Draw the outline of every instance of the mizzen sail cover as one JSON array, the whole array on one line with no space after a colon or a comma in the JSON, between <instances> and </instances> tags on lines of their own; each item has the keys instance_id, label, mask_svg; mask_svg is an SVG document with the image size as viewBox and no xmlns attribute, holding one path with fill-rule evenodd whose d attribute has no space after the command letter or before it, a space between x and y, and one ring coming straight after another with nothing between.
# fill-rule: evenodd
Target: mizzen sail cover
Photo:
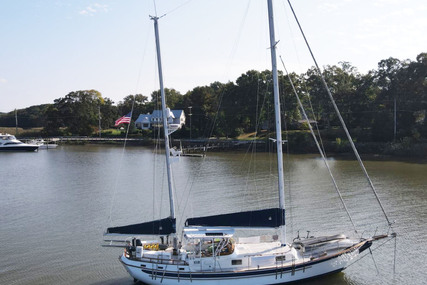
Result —
<instances>
[{"instance_id":1,"label":"mizzen sail cover","mask_svg":"<svg viewBox=\"0 0 427 285\"><path fill-rule=\"evenodd\" d=\"M163 219L147 222L122 226L108 228L106 234L120 234L141 235L167 235L172 233L176 233L176 220L169 217Z\"/></svg>"}]
</instances>

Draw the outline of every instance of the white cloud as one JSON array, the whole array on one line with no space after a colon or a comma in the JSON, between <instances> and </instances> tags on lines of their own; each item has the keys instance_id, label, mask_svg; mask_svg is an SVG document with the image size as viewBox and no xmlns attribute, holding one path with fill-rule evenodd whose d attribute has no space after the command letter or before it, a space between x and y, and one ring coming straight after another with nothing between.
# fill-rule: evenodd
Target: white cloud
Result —
<instances>
[{"instance_id":1,"label":"white cloud","mask_svg":"<svg viewBox=\"0 0 427 285\"><path fill-rule=\"evenodd\" d=\"M323 2L319 5L319 9L324 12L327 13L333 12L337 11L339 7L338 6L336 3L327 2Z\"/></svg>"},{"instance_id":2,"label":"white cloud","mask_svg":"<svg viewBox=\"0 0 427 285\"><path fill-rule=\"evenodd\" d=\"M79 14L85 16L92 16L96 14L97 13L102 12L106 13L110 10L109 9L108 5L104 5L96 3L86 7L86 8L80 11Z\"/></svg>"},{"instance_id":3,"label":"white cloud","mask_svg":"<svg viewBox=\"0 0 427 285\"><path fill-rule=\"evenodd\" d=\"M0 83L3 84L7 83L7 80L4 78L0 78Z\"/></svg>"}]
</instances>

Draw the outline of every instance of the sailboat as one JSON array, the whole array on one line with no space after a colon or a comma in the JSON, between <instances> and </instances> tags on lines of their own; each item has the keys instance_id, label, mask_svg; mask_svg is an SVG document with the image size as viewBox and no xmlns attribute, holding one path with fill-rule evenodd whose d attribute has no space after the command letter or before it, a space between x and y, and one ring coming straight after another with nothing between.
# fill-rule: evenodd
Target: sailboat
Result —
<instances>
[{"instance_id":1,"label":"sailboat","mask_svg":"<svg viewBox=\"0 0 427 285\"><path fill-rule=\"evenodd\" d=\"M279 284L303 280L342 271L364 251L370 248L373 242L391 236L386 234L369 238L350 238L342 234L315 237L297 238L288 244L286 237L285 199L282 148L281 120L278 77L272 0L267 0L268 11L275 110L279 202L277 207L253 211L220 214L212 216L195 217L186 219L180 241L178 240L174 196L170 158L169 135L167 120L167 111L163 83L159 36L158 17L150 17L154 22L161 99L163 114L163 126L165 142L165 150L168 184L170 213L169 217L153 221L108 228L105 234L105 240L110 242L110 246L114 246L112 237L117 235L130 237L119 260L132 277L147 284ZM236 230L241 228L261 228L276 229L279 235L273 235L270 241L264 241L256 237L234 238ZM145 235L158 236L158 241L145 241L136 237Z\"/></svg>"}]
</instances>

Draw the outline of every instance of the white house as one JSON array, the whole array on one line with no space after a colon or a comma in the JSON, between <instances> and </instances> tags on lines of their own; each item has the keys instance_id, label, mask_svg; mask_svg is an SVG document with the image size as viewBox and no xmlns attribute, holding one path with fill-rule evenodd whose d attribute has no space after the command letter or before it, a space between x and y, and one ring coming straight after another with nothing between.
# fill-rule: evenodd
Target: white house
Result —
<instances>
[{"instance_id":1,"label":"white house","mask_svg":"<svg viewBox=\"0 0 427 285\"><path fill-rule=\"evenodd\" d=\"M145 130L150 129L156 127L163 127L163 118L161 110L154 110L152 114L140 114L135 123L136 128ZM186 118L183 110L171 110L167 108L168 123L170 130L176 130L181 128L185 123Z\"/></svg>"}]
</instances>

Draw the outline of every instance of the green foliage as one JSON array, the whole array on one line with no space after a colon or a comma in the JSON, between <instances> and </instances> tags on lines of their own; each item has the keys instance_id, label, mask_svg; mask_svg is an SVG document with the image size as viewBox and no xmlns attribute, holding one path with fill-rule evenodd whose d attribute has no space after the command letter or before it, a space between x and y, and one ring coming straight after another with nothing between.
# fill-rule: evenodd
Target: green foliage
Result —
<instances>
[{"instance_id":1,"label":"green foliage","mask_svg":"<svg viewBox=\"0 0 427 285\"><path fill-rule=\"evenodd\" d=\"M380 61L377 69L361 75L349 62L341 62L337 65L325 67L323 73L325 79L346 123L354 137L358 142L376 141L381 142L400 141L406 137L416 141L427 139L427 53L420 53L414 61L391 58ZM231 138L246 133L258 133L262 130L269 132L274 131L274 103L272 93L272 78L270 70L262 71L249 70L232 82L225 83L215 82L207 86L199 86L183 95L174 89L165 89L167 107L174 109L183 109L186 114L186 126L174 135L181 137L204 138L213 136ZM62 98L55 99L54 104L34 106L18 111L18 125L25 128L43 126L45 134L50 135L68 134L73 135L91 135L97 132L100 116L102 129L107 129L113 126L116 119L133 110L133 122L142 114L151 113L160 107L159 91L152 92L150 100L142 94L128 95L115 106L111 99L103 98L97 90L74 91ZM346 139L328 95L316 70L312 68L300 75L293 73L290 76L305 108L310 120L317 122L323 137L335 144L335 138ZM308 126L300 122L303 118L287 76L279 73L279 85L282 110L282 124L291 130L306 130ZM0 126L15 127L15 113L13 111L5 114L0 114ZM304 132L291 138L297 144L310 139ZM152 136L151 132L134 131L145 136ZM396 120L396 133L393 127Z\"/></svg>"},{"instance_id":2,"label":"green foliage","mask_svg":"<svg viewBox=\"0 0 427 285\"><path fill-rule=\"evenodd\" d=\"M81 135L85 136L92 135L98 128L100 116L103 119L100 124L109 125L115 113L112 106L113 102L107 98L106 99L102 98L101 93L95 90L85 90L72 92L62 98L56 99L53 105L49 106L45 113L46 117L45 133L49 135L57 135L61 134L74 135ZM101 108L104 112L101 116Z\"/></svg>"},{"instance_id":3,"label":"green foliage","mask_svg":"<svg viewBox=\"0 0 427 285\"><path fill-rule=\"evenodd\" d=\"M20 109L16 110L16 113L18 121L18 126L24 128L41 127L45 125L45 117L42 115L49 106L49 104L45 104L39 105L29 107L24 109ZM15 111L10 111L12 112L4 113L0 114L0 126L7 127L16 127L16 122Z\"/></svg>"},{"instance_id":4,"label":"green foliage","mask_svg":"<svg viewBox=\"0 0 427 285\"><path fill-rule=\"evenodd\" d=\"M133 109L132 118L134 122L140 114L145 114L149 112L152 112L152 108L147 104L148 102L148 97L145 96L141 94L137 94L135 95L129 95L124 98L124 100L119 102L117 107L118 111L118 114L116 114L116 118L108 125L110 126L114 125L114 120L124 115L129 113L132 109L133 106Z\"/></svg>"}]
</instances>

